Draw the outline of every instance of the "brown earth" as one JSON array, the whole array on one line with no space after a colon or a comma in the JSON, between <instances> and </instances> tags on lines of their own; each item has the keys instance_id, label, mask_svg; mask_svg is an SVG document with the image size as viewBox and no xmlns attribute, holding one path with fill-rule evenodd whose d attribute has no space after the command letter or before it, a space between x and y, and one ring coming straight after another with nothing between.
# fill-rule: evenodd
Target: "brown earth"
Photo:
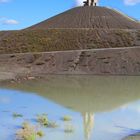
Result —
<instances>
[{"instance_id":1,"label":"brown earth","mask_svg":"<svg viewBox=\"0 0 140 140\"><path fill-rule=\"evenodd\" d=\"M128 47L130 48L122 48L98 49L67 51L52 52L40 53L32 53L14 54L0 55L0 75L2 75L8 73L12 78L12 76L15 78L19 76L37 76L49 74L84 74L105 75L140 75L140 58L139 60L140 52L140 48L138 47L133 48Z\"/></svg>"},{"instance_id":2,"label":"brown earth","mask_svg":"<svg viewBox=\"0 0 140 140\"><path fill-rule=\"evenodd\" d=\"M47 30L27 30L6 32L0 33L0 54L11 53L15 53L36 52L57 51L71 50L86 49L107 48L128 47L136 46L140 46L140 30L119 30L111 29L113 30L99 29L49 29Z\"/></svg>"},{"instance_id":3,"label":"brown earth","mask_svg":"<svg viewBox=\"0 0 140 140\"><path fill-rule=\"evenodd\" d=\"M36 29L61 28L82 28L107 29L140 29L140 23L139 23L131 18L119 12L109 8L103 7L98 7L87 6L83 7L77 7L60 14L38 24L34 25L27 29L32 29L36 30Z\"/></svg>"},{"instance_id":4,"label":"brown earth","mask_svg":"<svg viewBox=\"0 0 140 140\"><path fill-rule=\"evenodd\" d=\"M140 23L132 19L127 16L116 11L115 10L103 7L90 7L80 7L74 8L56 16L49 19L33 26L24 30L14 31L0 32L0 54L11 53L39 52L54 51L74 50L83 49L107 48L127 47L140 46Z\"/></svg>"},{"instance_id":5,"label":"brown earth","mask_svg":"<svg viewBox=\"0 0 140 140\"><path fill-rule=\"evenodd\" d=\"M70 10L45 21L26 29L18 31L10 31L0 32L0 76L3 80L5 76L10 77L15 77L24 75L53 74L96 74L103 75L101 74L114 75L112 74L121 75L140 75L140 23L112 9L107 8L103 7L79 7Z\"/></svg>"}]
</instances>

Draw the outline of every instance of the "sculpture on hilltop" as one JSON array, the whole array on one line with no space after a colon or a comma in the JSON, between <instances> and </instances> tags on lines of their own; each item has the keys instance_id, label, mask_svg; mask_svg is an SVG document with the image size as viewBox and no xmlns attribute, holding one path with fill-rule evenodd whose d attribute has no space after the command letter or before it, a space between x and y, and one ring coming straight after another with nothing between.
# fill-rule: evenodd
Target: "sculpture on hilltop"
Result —
<instances>
[{"instance_id":1,"label":"sculpture on hilltop","mask_svg":"<svg viewBox=\"0 0 140 140\"><path fill-rule=\"evenodd\" d=\"M84 6L97 6L98 0L87 0L83 2L84 4Z\"/></svg>"}]
</instances>

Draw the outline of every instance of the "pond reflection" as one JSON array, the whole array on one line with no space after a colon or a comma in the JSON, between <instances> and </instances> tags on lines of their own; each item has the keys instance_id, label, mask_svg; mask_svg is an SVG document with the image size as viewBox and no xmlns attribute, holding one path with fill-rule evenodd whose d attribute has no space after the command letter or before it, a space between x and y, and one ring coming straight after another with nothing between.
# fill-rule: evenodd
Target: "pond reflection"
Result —
<instances>
[{"instance_id":1,"label":"pond reflection","mask_svg":"<svg viewBox=\"0 0 140 140\"><path fill-rule=\"evenodd\" d=\"M0 90L0 115L3 117L0 121L0 139L5 140L9 140L7 137L11 135L14 137L14 131L17 129L13 126L19 126L24 120L28 119L34 123L35 123L35 114L47 113L51 119L59 123L59 128L50 130L44 129L47 135L47 136L41 139L45 140L47 137L47 140L66 140L64 139L72 140L70 139L79 140L120 140L126 136L135 133L139 129L140 119L139 121L140 113L140 77L115 77L81 76L49 76L48 78L40 80L26 81L22 83L12 83L5 86L8 90ZM24 115L24 117L19 119L15 120L11 117L11 112L18 112ZM69 115L73 118L71 122L63 122L60 118L65 115ZM66 134L64 131L66 126L73 126L74 132L70 134ZM5 130L6 134L1 131Z\"/></svg>"}]
</instances>

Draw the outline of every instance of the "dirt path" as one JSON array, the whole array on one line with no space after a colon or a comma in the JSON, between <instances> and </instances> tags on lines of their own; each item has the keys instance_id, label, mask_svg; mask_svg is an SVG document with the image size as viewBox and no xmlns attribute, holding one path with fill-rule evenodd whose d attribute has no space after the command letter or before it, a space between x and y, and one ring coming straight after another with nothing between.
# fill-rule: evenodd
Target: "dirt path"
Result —
<instances>
[{"instance_id":1,"label":"dirt path","mask_svg":"<svg viewBox=\"0 0 140 140\"><path fill-rule=\"evenodd\" d=\"M7 56L12 55L18 55L16 54L20 55L33 54L43 54L58 53L63 53L67 52L65 53L70 52L77 52L82 51L80 52L84 51L88 52L86 51L100 51L115 50L125 50L136 49L140 49L140 46L134 46L132 47L127 47L113 48L106 48L92 49L87 49L73 50L58 51L54 51L42 52L37 52L29 53L31 52L23 53L19 53L5 54L0 54L0 56L9 55Z\"/></svg>"}]
</instances>

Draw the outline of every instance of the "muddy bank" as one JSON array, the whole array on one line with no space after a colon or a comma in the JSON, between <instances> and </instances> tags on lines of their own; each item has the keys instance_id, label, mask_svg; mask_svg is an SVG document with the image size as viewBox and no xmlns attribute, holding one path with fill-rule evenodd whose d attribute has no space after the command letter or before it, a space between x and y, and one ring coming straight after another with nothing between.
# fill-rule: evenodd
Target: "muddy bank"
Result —
<instances>
[{"instance_id":1,"label":"muddy bank","mask_svg":"<svg viewBox=\"0 0 140 140\"><path fill-rule=\"evenodd\" d=\"M14 54L10 54L0 55L0 80L9 79L13 79L19 76L34 76L50 74L83 74L104 75L140 75L140 47L133 47L131 48L120 48L100 49L80 50L55 52L33 53Z\"/></svg>"}]
</instances>

